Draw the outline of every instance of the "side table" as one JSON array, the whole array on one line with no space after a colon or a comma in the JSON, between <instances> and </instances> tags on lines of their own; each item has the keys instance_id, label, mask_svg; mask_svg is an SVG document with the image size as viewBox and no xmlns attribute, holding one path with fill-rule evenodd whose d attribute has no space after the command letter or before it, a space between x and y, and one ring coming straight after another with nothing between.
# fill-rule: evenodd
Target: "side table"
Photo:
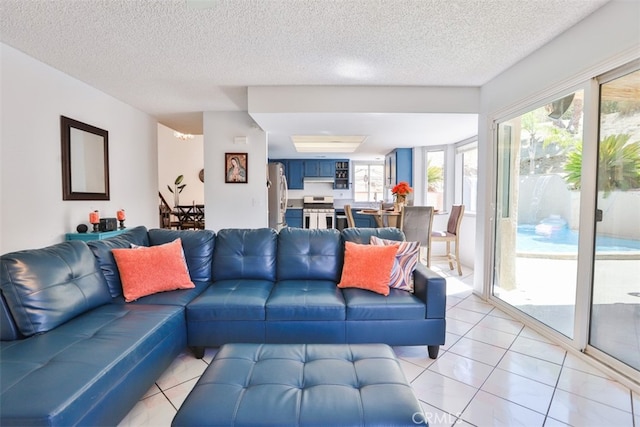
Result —
<instances>
[{"instance_id":1,"label":"side table","mask_svg":"<svg viewBox=\"0 0 640 427\"><path fill-rule=\"evenodd\" d=\"M89 241L96 240L100 240L116 236L122 233L127 230L126 228L124 229L119 229L111 231L101 232L93 232L89 231L85 233L66 233L66 241L74 240Z\"/></svg>"}]
</instances>

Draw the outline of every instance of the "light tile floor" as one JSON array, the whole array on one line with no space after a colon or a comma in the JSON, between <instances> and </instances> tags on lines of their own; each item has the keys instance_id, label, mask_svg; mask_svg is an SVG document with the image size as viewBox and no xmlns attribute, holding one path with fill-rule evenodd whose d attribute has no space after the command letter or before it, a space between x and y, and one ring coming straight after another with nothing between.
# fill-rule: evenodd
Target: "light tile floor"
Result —
<instances>
[{"instance_id":1,"label":"light tile floor","mask_svg":"<svg viewBox=\"0 0 640 427\"><path fill-rule=\"evenodd\" d=\"M437 360L428 359L426 347L394 347L404 371L423 407L424 417L431 426L537 426L554 427L558 426L595 427L605 426L640 427L640 396L562 349L501 311L472 294L473 273L466 269L463 277L454 276L445 265L432 268L447 277L447 326L446 343L441 349ZM188 350L179 356L120 424L120 426L169 426L177 410L215 355L217 349L208 349L203 360L195 359Z\"/></svg>"}]
</instances>

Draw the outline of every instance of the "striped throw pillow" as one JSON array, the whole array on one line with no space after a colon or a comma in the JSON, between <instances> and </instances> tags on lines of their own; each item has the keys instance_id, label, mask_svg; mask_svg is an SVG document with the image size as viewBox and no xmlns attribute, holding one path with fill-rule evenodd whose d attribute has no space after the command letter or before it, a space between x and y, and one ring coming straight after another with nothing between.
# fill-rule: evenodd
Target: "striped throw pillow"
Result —
<instances>
[{"instance_id":1,"label":"striped throw pillow","mask_svg":"<svg viewBox=\"0 0 640 427\"><path fill-rule=\"evenodd\" d=\"M393 267L391 272L390 287L413 292L413 273L418 262L420 246L420 242L402 242L384 239L379 238L375 236L371 236L370 240L370 244L380 246L397 245L398 247Z\"/></svg>"}]
</instances>

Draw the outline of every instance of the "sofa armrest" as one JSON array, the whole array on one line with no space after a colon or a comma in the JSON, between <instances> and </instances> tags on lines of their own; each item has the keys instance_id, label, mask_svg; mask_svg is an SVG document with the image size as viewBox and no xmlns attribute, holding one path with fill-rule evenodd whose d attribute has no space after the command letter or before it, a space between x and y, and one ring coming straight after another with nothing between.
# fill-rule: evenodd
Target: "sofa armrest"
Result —
<instances>
[{"instance_id":1,"label":"sofa armrest","mask_svg":"<svg viewBox=\"0 0 640 427\"><path fill-rule=\"evenodd\" d=\"M446 306L446 282L445 278L421 264L418 264L414 272L414 295L426 304L426 318L445 318Z\"/></svg>"},{"instance_id":2,"label":"sofa armrest","mask_svg":"<svg viewBox=\"0 0 640 427\"><path fill-rule=\"evenodd\" d=\"M24 338L20 332L11 314L7 305L4 297L0 290L0 341L11 341L20 339Z\"/></svg>"}]
</instances>

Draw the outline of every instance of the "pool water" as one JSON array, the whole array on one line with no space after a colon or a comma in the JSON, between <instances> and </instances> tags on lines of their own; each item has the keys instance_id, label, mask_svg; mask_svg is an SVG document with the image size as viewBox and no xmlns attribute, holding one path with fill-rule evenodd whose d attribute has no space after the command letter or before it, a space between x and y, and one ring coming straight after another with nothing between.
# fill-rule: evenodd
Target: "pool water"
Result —
<instances>
[{"instance_id":1,"label":"pool water","mask_svg":"<svg viewBox=\"0 0 640 427\"><path fill-rule=\"evenodd\" d=\"M578 240L578 232L567 228L557 231L548 236L536 234L535 225L519 225L517 231L517 237L516 248L518 252L535 253L554 253L577 254ZM596 247L598 253L607 252L636 252L640 251L640 240L625 239L602 236L596 236Z\"/></svg>"}]
</instances>

